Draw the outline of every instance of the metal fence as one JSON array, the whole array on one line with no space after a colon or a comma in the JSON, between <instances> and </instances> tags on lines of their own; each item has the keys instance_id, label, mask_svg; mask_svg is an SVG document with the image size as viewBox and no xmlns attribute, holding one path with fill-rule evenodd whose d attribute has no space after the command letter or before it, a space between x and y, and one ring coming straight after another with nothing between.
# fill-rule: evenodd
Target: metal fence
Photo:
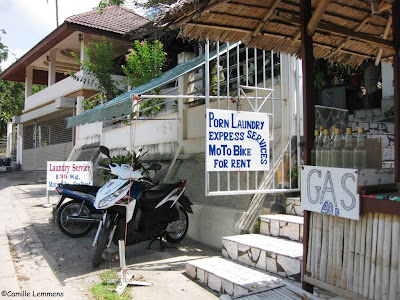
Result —
<instances>
[{"instance_id":1,"label":"metal fence","mask_svg":"<svg viewBox=\"0 0 400 300\"><path fill-rule=\"evenodd\" d=\"M282 55L257 49L249 49L238 43L233 49L229 50L223 55L218 54L214 60L207 58L211 47L215 47L218 53L220 46L218 42L212 45L208 41L206 45L205 84L206 109L237 110L240 103L240 111L263 112L269 114L270 142L270 171L262 171L205 171L206 184L205 193L210 196L227 195L269 193L279 193L299 191L297 171L300 165L300 159L298 159L300 134L300 108L299 75L297 71L298 62L293 63L293 58L285 57L289 63L285 63Z\"/></svg>"}]
</instances>

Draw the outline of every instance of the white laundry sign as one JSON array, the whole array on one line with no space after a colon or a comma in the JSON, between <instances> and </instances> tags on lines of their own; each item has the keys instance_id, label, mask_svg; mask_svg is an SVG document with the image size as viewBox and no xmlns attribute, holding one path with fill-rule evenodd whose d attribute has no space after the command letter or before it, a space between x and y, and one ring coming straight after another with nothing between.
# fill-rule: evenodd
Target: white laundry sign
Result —
<instances>
[{"instance_id":1,"label":"white laundry sign","mask_svg":"<svg viewBox=\"0 0 400 300\"><path fill-rule=\"evenodd\" d=\"M82 184L93 185L93 165L91 161L47 161L47 190L55 190L58 183L84 185Z\"/></svg>"},{"instance_id":2,"label":"white laundry sign","mask_svg":"<svg viewBox=\"0 0 400 300\"><path fill-rule=\"evenodd\" d=\"M269 170L270 165L269 148L269 114L265 113L235 111L214 109L207 109L206 114L206 167L207 171L260 171Z\"/></svg>"}]
</instances>

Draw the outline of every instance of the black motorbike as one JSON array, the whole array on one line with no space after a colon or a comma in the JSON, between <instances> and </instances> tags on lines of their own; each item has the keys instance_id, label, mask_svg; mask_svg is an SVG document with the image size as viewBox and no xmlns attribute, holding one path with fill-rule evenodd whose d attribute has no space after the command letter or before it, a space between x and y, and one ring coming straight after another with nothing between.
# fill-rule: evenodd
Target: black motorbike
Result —
<instances>
[{"instance_id":1,"label":"black motorbike","mask_svg":"<svg viewBox=\"0 0 400 300\"><path fill-rule=\"evenodd\" d=\"M125 240L126 247L144 241L151 241L149 246L158 239L162 248L166 246L163 239L171 243L179 243L186 235L189 224L188 213L193 213L191 207L192 203L184 194L188 180L182 180L172 183L161 183L151 188L140 191L136 197L132 196L137 194L137 184L146 183L147 179L140 170L135 170L130 166L111 163L110 168L111 174L117 175L119 179L111 179L98 191L94 205L98 209L104 212L103 217L99 224L97 232L93 243L96 247L92 262L93 266L97 267L100 263L104 249L109 249L112 243L118 245L118 240ZM101 152L109 157L108 149L102 148Z\"/></svg>"}]
</instances>

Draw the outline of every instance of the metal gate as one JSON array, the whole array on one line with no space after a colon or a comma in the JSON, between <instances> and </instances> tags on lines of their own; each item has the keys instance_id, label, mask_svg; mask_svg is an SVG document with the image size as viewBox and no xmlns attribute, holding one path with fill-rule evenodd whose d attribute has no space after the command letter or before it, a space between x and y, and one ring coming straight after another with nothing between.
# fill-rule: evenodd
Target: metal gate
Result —
<instances>
[{"instance_id":1,"label":"metal gate","mask_svg":"<svg viewBox=\"0 0 400 300\"><path fill-rule=\"evenodd\" d=\"M47 165L47 161L65 161L70 154L73 146L73 134L72 129L66 129L66 119L72 116L72 110L70 111L61 113L50 118L44 118L39 120L32 124L24 125L23 130L23 145L22 168L25 170L46 170Z\"/></svg>"},{"instance_id":2,"label":"metal gate","mask_svg":"<svg viewBox=\"0 0 400 300\"><path fill-rule=\"evenodd\" d=\"M217 42L211 46L207 40L205 48L205 87L206 109L236 110L269 113L269 119L270 137L269 161L270 167L269 171L208 171L206 166L205 175L206 181L205 190L206 196L223 195L281 193L299 191L298 172L300 164L300 158L298 160L300 135L300 87L299 62L292 57L254 48L250 49L239 43L232 49L228 43L228 51L222 55L219 55L220 44ZM215 59L209 60L210 47L216 48L217 54Z\"/></svg>"}]
</instances>

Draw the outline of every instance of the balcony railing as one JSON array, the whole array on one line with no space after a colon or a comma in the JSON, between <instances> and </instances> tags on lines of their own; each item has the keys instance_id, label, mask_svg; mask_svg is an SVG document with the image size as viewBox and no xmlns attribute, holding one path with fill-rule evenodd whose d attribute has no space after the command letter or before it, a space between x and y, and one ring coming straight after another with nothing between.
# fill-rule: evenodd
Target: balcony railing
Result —
<instances>
[{"instance_id":1,"label":"balcony railing","mask_svg":"<svg viewBox=\"0 0 400 300\"><path fill-rule=\"evenodd\" d=\"M60 97L66 97L71 94L78 91L83 89L92 90L96 90L95 85L91 85L75 80L70 77L64 79L30 96L25 99L25 104L24 111L31 110L56 99ZM116 80L122 84L125 77L121 76L114 75L112 79ZM79 77L82 77L84 71L80 71L75 74ZM86 76L89 82L91 81L91 76Z\"/></svg>"}]
</instances>

